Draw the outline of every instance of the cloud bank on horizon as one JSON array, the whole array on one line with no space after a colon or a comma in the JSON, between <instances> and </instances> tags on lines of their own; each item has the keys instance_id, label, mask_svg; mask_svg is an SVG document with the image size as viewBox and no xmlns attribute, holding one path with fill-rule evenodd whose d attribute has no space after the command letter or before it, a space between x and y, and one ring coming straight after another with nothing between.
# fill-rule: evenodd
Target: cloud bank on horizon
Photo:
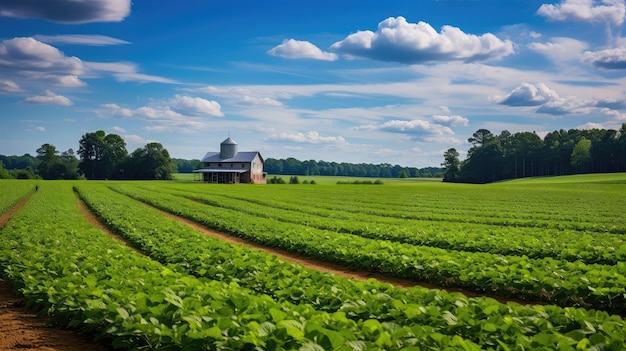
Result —
<instances>
[{"instance_id":1,"label":"cloud bank on horizon","mask_svg":"<svg viewBox=\"0 0 626 351\"><path fill-rule=\"evenodd\" d=\"M551 131L572 128L619 128L626 120L626 40L622 37L626 8L625 0L588 0L532 1L503 4L495 0L472 2L402 0L389 4L366 1L359 9L324 1L312 6L298 6L290 2L230 4L174 4L160 0L146 4L120 0L0 0L0 26L8 28L0 39L0 99L3 128L9 136L0 141L0 154L33 153L42 143L52 143L60 149L75 148L82 134L100 129L123 136L131 150L146 141L160 141L175 158L197 158L214 149L229 132L246 149L258 149L265 157L309 159L349 162L388 163L422 167L440 165L445 150L453 146L463 153L469 148L467 139L476 129L534 131L541 135Z\"/></svg>"}]
</instances>

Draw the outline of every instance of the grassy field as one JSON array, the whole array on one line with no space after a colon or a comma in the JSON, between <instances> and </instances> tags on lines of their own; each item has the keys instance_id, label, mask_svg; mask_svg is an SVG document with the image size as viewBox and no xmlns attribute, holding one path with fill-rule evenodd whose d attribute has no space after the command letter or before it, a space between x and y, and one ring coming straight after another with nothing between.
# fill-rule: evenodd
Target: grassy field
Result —
<instances>
[{"instance_id":1,"label":"grassy field","mask_svg":"<svg viewBox=\"0 0 626 351\"><path fill-rule=\"evenodd\" d=\"M439 179L382 179L383 185L336 185L337 181L352 181L358 178L328 177L299 177L300 181L315 180L316 185L223 185L194 182L193 174L176 174L176 181L0 181L0 207L3 211L31 193L30 201L0 230L0 265L2 276L18 286L28 305L64 318L73 327L103 335L126 347L202 348L367 349L378 350L427 349L504 350L553 349L576 350L604 349L619 350L626 348L626 200L626 173L524 179L480 185L442 183ZM465 291L472 294L542 303L532 306L418 287L398 288L375 281L359 282L329 274L323 274L261 252L208 237L160 211L170 213L248 241L353 269ZM115 241L85 222L75 203L79 195L102 222L148 256L117 248Z\"/></svg>"}]
</instances>

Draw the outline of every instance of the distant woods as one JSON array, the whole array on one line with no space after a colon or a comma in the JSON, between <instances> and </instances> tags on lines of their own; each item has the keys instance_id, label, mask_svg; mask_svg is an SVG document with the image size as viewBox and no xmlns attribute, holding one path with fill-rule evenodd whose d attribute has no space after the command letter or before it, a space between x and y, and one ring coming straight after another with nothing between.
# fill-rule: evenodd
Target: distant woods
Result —
<instances>
[{"instance_id":1,"label":"distant woods","mask_svg":"<svg viewBox=\"0 0 626 351\"><path fill-rule=\"evenodd\" d=\"M452 182L485 183L501 180L537 176L552 176L585 173L597 173L622 172L626 171L626 122L619 130L603 129L580 130L576 129L554 131L541 138L535 133L523 132L512 134L506 130L497 135L486 129L479 129L467 140L472 146L468 151L466 160L460 162L458 150L451 148L444 153L443 172L444 181Z\"/></svg>"},{"instance_id":2,"label":"distant woods","mask_svg":"<svg viewBox=\"0 0 626 351\"><path fill-rule=\"evenodd\" d=\"M267 158L264 163L264 171L270 174L297 175L298 176L338 176L361 177L386 178L432 177L441 177L442 168L430 167L420 169L413 167L403 167L398 165L384 164L347 163L343 162L342 163L310 160L306 161L301 161L294 158L279 159Z\"/></svg>"},{"instance_id":3,"label":"distant woods","mask_svg":"<svg viewBox=\"0 0 626 351\"><path fill-rule=\"evenodd\" d=\"M0 178L25 178L60 179L128 179L157 180L172 179L172 173L176 172L176 165L170 157L168 151L159 143L148 143L142 148L138 148L129 154L124 139L117 134L107 134L102 130L84 134L80 140L77 154L71 149L60 153L53 144L44 144L36 150L37 155L34 157L28 154L21 156L0 156Z\"/></svg>"}]
</instances>

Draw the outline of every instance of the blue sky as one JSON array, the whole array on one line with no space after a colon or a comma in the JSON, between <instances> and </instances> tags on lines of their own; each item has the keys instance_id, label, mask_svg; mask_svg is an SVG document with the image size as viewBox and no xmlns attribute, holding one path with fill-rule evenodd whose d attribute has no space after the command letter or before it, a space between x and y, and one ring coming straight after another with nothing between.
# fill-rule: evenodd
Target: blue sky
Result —
<instances>
[{"instance_id":1,"label":"blue sky","mask_svg":"<svg viewBox=\"0 0 626 351\"><path fill-rule=\"evenodd\" d=\"M216 151L228 134L239 143L239 151L260 151L265 158L292 158L343 162L388 163L415 167L440 166L444 151L454 146L464 159L468 139L475 130L485 127L494 133L534 131L542 136L551 131L572 128L619 128L626 120L626 41L623 37L625 0L567 0L553 1L503 0L311 1L221 1L39 0L0 0L0 155L36 154L36 148L48 142L61 151L77 148L81 135L99 130L123 136L129 152L152 141L161 142L174 158L201 158L207 151Z\"/></svg>"}]
</instances>

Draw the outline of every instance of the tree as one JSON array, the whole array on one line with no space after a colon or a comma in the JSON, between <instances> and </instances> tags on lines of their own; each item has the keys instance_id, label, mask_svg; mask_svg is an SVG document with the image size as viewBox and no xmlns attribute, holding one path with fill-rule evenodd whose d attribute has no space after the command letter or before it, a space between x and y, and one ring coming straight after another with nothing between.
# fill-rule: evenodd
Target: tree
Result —
<instances>
[{"instance_id":1,"label":"tree","mask_svg":"<svg viewBox=\"0 0 626 351\"><path fill-rule=\"evenodd\" d=\"M120 136L115 134L106 134L104 131L100 130L93 133L85 133L79 142L79 148L78 153L80 157L79 169L83 172L88 179L114 179L123 177L123 170L120 166L124 163L128 153L126 149L126 144Z\"/></svg>"},{"instance_id":2,"label":"tree","mask_svg":"<svg viewBox=\"0 0 626 351\"><path fill-rule=\"evenodd\" d=\"M38 172L41 177L48 180L63 179L64 167L61 160L58 155L59 153L54 145L46 143L36 150L38 158L40 162L38 168Z\"/></svg>"},{"instance_id":3,"label":"tree","mask_svg":"<svg viewBox=\"0 0 626 351\"><path fill-rule=\"evenodd\" d=\"M132 179L155 180L168 180L172 179L172 175L175 171L176 165L171 159L167 150L158 142L149 143L143 148L138 148L131 154L126 163L124 168L126 177Z\"/></svg>"},{"instance_id":4,"label":"tree","mask_svg":"<svg viewBox=\"0 0 626 351\"><path fill-rule=\"evenodd\" d=\"M77 167L78 161L74 155L72 148L64 152L59 157L56 147L53 145L46 143L36 150L37 154L37 158L40 162L37 168L39 176L44 179L78 179Z\"/></svg>"},{"instance_id":5,"label":"tree","mask_svg":"<svg viewBox=\"0 0 626 351\"><path fill-rule=\"evenodd\" d=\"M4 165L2 161L0 159L0 179L12 179L13 177L4 167Z\"/></svg>"},{"instance_id":6,"label":"tree","mask_svg":"<svg viewBox=\"0 0 626 351\"><path fill-rule=\"evenodd\" d=\"M492 140L495 136L489 130L485 129L479 129L474 133L473 133L472 137L468 138L468 142L473 145L468 151L468 157L470 157L473 151L480 148Z\"/></svg>"},{"instance_id":7,"label":"tree","mask_svg":"<svg viewBox=\"0 0 626 351\"><path fill-rule=\"evenodd\" d=\"M449 148L444 154L444 162L440 165L444 167L444 171L443 182L453 182L457 180L459 176L460 169L461 163L459 159L459 152L454 148Z\"/></svg>"},{"instance_id":8,"label":"tree","mask_svg":"<svg viewBox=\"0 0 626 351\"><path fill-rule=\"evenodd\" d=\"M571 165L582 172L586 172L588 170L588 166L591 160L591 155L590 151L592 142L584 137L575 145L571 155L570 160Z\"/></svg>"}]
</instances>

